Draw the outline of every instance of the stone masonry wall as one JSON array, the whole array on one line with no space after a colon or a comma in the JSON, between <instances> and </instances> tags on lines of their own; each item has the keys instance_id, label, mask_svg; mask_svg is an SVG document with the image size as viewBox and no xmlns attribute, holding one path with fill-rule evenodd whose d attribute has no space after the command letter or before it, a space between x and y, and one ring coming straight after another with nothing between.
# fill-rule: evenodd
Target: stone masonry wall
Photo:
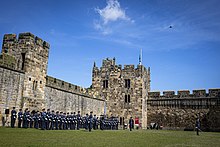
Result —
<instances>
[{"instance_id":1,"label":"stone masonry wall","mask_svg":"<svg viewBox=\"0 0 220 147\"><path fill-rule=\"evenodd\" d=\"M209 89L209 94L204 90L193 90L193 92L191 95L189 90L179 91L176 96L174 91L164 91L162 97L159 92L149 92L149 98L147 103L148 117L147 121L149 126L151 122L152 123L157 123L167 129L195 129L195 121L198 115L200 117L202 130L213 131L220 131L220 89Z\"/></svg>"},{"instance_id":2,"label":"stone masonry wall","mask_svg":"<svg viewBox=\"0 0 220 147\"><path fill-rule=\"evenodd\" d=\"M24 73L19 71L13 70L0 66L0 110L4 117L5 117L5 109L9 109L12 110L12 107L20 108L23 107L23 102L22 95L23 91ZM2 123L1 121L0 123Z\"/></svg>"}]
</instances>

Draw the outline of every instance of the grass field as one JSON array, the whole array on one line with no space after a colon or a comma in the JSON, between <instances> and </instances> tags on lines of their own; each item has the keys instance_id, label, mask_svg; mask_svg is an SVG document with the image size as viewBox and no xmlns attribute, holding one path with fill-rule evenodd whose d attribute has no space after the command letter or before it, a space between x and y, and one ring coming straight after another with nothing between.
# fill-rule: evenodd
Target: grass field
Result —
<instances>
[{"instance_id":1,"label":"grass field","mask_svg":"<svg viewBox=\"0 0 220 147\"><path fill-rule=\"evenodd\" d=\"M158 146L167 147L198 146L216 147L220 147L220 133L206 132L202 132L198 137L195 132L176 131L158 130L136 130L131 132L127 130L110 131L104 130L106 131L95 130L97 131L88 132L81 130L77 131L73 130L55 130L45 131L33 129L29 129L7 128L0 127L0 147L9 146L84 146L95 147L100 146L105 147L109 146L120 147L126 146L127 147L144 147L151 146L160 147Z\"/></svg>"}]
</instances>

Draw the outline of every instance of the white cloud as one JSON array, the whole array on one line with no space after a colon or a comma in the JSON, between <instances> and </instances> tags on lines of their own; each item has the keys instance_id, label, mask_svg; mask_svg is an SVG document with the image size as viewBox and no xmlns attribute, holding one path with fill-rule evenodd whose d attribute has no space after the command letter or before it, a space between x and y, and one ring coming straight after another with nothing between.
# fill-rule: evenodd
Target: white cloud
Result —
<instances>
[{"instance_id":1,"label":"white cloud","mask_svg":"<svg viewBox=\"0 0 220 147\"><path fill-rule=\"evenodd\" d=\"M132 20L125 14L125 10L122 9L118 0L107 0L107 6L102 9L97 8L96 7L95 12L98 13L101 19L99 21L95 21L94 24L95 29L96 29L102 32L103 35L107 35L112 33L112 30L109 26L109 22L115 22L119 20L128 21L132 23L134 23L134 20Z\"/></svg>"},{"instance_id":2,"label":"white cloud","mask_svg":"<svg viewBox=\"0 0 220 147\"><path fill-rule=\"evenodd\" d=\"M116 21L121 19L122 20L129 20L131 19L127 16L126 15L124 10L120 7L120 2L119 4L118 0L107 0L107 6L105 8L101 9L97 8L95 9L96 11L100 16L104 23L105 24L106 24L111 21Z\"/></svg>"}]
</instances>

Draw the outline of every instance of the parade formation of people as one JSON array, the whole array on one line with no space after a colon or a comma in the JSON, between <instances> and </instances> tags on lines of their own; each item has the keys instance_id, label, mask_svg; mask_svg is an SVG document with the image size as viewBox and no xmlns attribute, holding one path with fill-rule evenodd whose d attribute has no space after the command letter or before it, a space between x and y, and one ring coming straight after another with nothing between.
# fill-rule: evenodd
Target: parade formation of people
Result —
<instances>
[{"instance_id":1,"label":"parade formation of people","mask_svg":"<svg viewBox=\"0 0 220 147\"><path fill-rule=\"evenodd\" d=\"M29 111L27 107L24 111L24 113L20 108L18 114L16 111L14 106L11 112L11 127L14 128L17 117L18 123L18 128L32 128L44 130L78 130L84 128L84 129L89 131L98 129L105 130L118 130L118 126L119 122L117 117L113 117L113 116L109 117L109 118L104 115L99 116L98 118L95 113L93 116L93 112L90 112L90 114L86 114L85 116L81 116L80 111L78 111L78 115L74 112L69 113L68 111L67 113L56 111L56 113L53 109L51 112L48 108L47 111L43 108L41 112L37 111Z\"/></svg>"}]
</instances>

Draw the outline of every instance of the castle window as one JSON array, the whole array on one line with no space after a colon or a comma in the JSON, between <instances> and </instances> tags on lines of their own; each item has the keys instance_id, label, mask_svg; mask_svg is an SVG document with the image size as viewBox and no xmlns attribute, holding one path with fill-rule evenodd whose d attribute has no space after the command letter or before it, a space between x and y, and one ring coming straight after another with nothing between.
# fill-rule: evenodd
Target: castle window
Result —
<instances>
[{"instance_id":1,"label":"castle window","mask_svg":"<svg viewBox=\"0 0 220 147\"><path fill-rule=\"evenodd\" d=\"M29 81L31 81L31 78L29 78Z\"/></svg>"},{"instance_id":2,"label":"castle window","mask_svg":"<svg viewBox=\"0 0 220 147\"><path fill-rule=\"evenodd\" d=\"M77 90L77 86L75 86L75 90Z\"/></svg>"},{"instance_id":3,"label":"castle window","mask_svg":"<svg viewBox=\"0 0 220 147\"><path fill-rule=\"evenodd\" d=\"M130 95L125 95L125 103L130 103Z\"/></svg>"},{"instance_id":4,"label":"castle window","mask_svg":"<svg viewBox=\"0 0 220 147\"><path fill-rule=\"evenodd\" d=\"M25 60L25 53L21 53L22 61L22 65L21 70L24 70Z\"/></svg>"},{"instance_id":5,"label":"castle window","mask_svg":"<svg viewBox=\"0 0 220 147\"><path fill-rule=\"evenodd\" d=\"M36 90L37 88L37 84L38 82L34 80L33 83L33 85L32 90Z\"/></svg>"},{"instance_id":6,"label":"castle window","mask_svg":"<svg viewBox=\"0 0 220 147\"><path fill-rule=\"evenodd\" d=\"M42 81L40 81L40 84L42 84Z\"/></svg>"},{"instance_id":7,"label":"castle window","mask_svg":"<svg viewBox=\"0 0 220 147\"><path fill-rule=\"evenodd\" d=\"M64 82L62 80L62 86L64 86Z\"/></svg>"},{"instance_id":8,"label":"castle window","mask_svg":"<svg viewBox=\"0 0 220 147\"><path fill-rule=\"evenodd\" d=\"M103 88L108 88L108 80L103 80Z\"/></svg>"},{"instance_id":9,"label":"castle window","mask_svg":"<svg viewBox=\"0 0 220 147\"><path fill-rule=\"evenodd\" d=\"M8 53L8 48L5 48L4 51L4 53Z\"/></svg>"},{"instance_id":10,"label":"castle window","mask_svg":"<svg viewBox=\"0 0 220 147\"><path fill-rule=\"evenodd\" d=\"M125 79L125 88L130 88L130 79Z\"/></svg>"},{"instance_id":11,"label":"castle window","mask_svg":"<svg viewBox=\"0 0 220 147\"><path fill-rule=\"evenodd\" d=\"M54 83L56 83L56 79L54 79Z\"/></svg>"},{"instance_id":12,"label":"castle window","mask_svg":"<svg viewBox=\"0 0 220 147\"><path fill-rule=\"evenodd\" d=\"M69 88L71 88L71 84L69 84Z\"/></svg>"}]
</instances>

